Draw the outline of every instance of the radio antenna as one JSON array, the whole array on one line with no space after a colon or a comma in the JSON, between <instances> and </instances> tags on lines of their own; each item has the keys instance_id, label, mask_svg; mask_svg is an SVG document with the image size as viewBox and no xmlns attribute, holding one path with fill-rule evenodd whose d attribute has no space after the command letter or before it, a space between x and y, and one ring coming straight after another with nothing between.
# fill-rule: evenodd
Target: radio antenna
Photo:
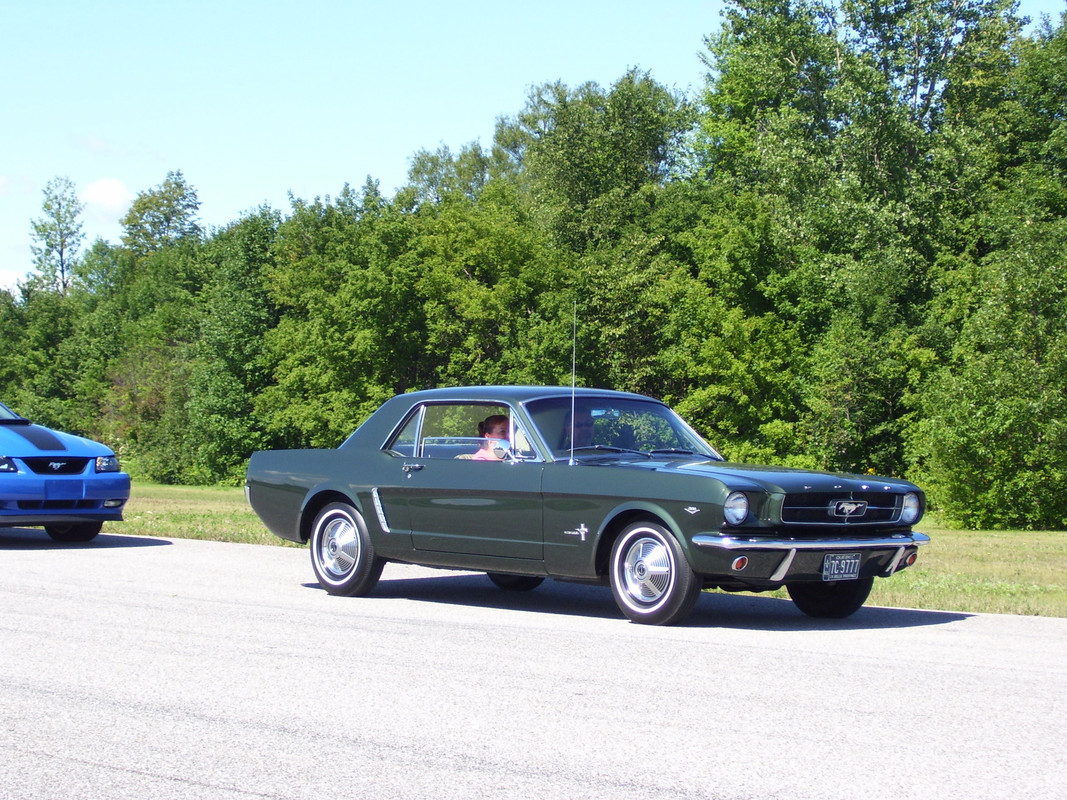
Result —
<instances>
[{"instance_id":1,"label":"radio antenna","mask_svg":"<svg viewBox=\"0 0 1067 800\"><path fill-rule=\"evenodd\" d=\"M569 436L569 446L570 450L569 459L569 464L574 466L574 435L576 380L576 330L577 304L575 299L573 304L572 319L572 364L571 387L570 427Z\"/></svg>"}]
</instances>

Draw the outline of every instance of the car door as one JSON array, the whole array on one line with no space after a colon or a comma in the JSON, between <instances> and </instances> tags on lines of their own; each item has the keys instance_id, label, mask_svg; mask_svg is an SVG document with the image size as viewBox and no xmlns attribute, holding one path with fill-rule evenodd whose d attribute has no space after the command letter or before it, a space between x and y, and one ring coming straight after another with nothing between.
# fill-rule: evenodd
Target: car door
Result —
<instances>
[{"instance_id":1,"label":"car door","mask_svg":"<svg viewBox=\"0 0 1067 800\"><path fill-rule=\"evenodd\" d=\"M402 506L411 529L412 545L417 550L535 560L543 560L541 481L543 462L531 449L525 449L523 459L483 460L473 458L485 441L476 435L478 422L494 415L508 416L512 439L528 441L510 409L503 405L480 403L426 404L418 421L416 443L411 456L397 457L404 476L391 491L393 504ZM404 453L400 441L393 451ZM410 435L402 430L397 439Z\"/></svg>"}]
</instances>

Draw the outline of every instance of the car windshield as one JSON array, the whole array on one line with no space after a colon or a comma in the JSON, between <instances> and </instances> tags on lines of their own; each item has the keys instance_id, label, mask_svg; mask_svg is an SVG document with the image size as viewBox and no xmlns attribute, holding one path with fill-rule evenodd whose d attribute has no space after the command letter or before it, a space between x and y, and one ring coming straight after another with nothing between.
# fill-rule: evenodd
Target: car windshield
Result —
<instances>
[{"instance_id":1,"label":"car windshield","mask_svg":"<svg viewBox=\"0 0 1067 800\"><path fill-rule=\"evenodd\" d=\"M16 414L10 409L1 403L0 404L0 424L7 423L24 421L23 418Z\"/></svg>"},{"instance_id":2,"label":"car windshield","mask_svg":"<svg viewBox=\"0 0 1067 800\"><path fill-rule=\"evenodd\" d=\"M556 458L604 453L634 453L644 455L690 455L721 460L721 456L668 407L656 402L628 398L581 396L574 400L574 412L572 420L572 399L568 397L548 398L527 403L527 408L534 423Z\"/></svg>"}]
</instances>

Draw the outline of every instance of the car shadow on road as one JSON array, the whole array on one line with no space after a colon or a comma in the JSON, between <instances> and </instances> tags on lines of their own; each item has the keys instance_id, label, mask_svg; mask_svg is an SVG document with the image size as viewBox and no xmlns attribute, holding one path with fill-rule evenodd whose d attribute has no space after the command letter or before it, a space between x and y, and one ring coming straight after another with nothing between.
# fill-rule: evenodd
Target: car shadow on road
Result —
<instances>
[{"instance_id":1,"label":"car shadow on road","mask_svg":"<svg viewBox=\"0 0 1067 800\"><path fill-rule=\"evenodd\" d=\"M387 566L386 573L370 596L548 614L623 619L608 587L547 580L536 589L524 592L504 591L492 584L484 574L448 573L433 577L389 578ZM791 631L908 628L953 623L975 615L969 613L865 606L847 619L816 619L803 614L790 600L752 595L704 592L691 615L681 623L681 627L707 627ZM307 588L320 588L317 583L306 583Z\"/></svg>"},{"instance_id":2,"label":"car shadow on road","mask_svg":"<svg viewBox=\"0 0 1067 800\"><path fill-rule=\"evenodd\" d=\"M43 529L27 528L0 528L0 550L55 550L123 548L165 546L173 544L169 540L151 537L120 535L101 533L88 542L62 543L52 540Z\"/></svg>"},{"instance_id":3,"label":"car shadow on road","mask_svg":"<svg viewBox=\"0 0 1067 800\"><path fill-rule=\"evenodd\" d=\"M509 591L498 588L483 574L441 572L440 576L390 579L387 571L371 596L497 609L604 618L617 618L621 616L609 588L592 585L565 583L547 580L541 586L529 591ZM308 586L318 587L314 582Z\"/></svg>"},{"instance_id":4,"label":"car shadow on road","mask_svg":"<svg viewBox=\"0 0 1067 800\"><path fill-rule=\"evenodd\" d=\"M857 630L909 628L948 624L966 619L975 615L961 612L882 607L867 604L846 619L820 619L807 616L794 605L791 600L765 596L711 592L704 594L692 616L684 623L697 626L790 631L821 630Z\"/></svg>"}]
</instances>

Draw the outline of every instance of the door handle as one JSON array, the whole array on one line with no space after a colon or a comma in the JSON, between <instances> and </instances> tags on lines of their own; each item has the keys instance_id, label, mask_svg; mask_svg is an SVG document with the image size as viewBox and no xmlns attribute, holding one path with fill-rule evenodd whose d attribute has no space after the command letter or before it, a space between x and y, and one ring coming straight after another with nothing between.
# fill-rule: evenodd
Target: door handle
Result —
<instances>
[{"instance_id":1,"label":"door handle","mask_svg":"<svg viewBox=\"0 0 1067 800\"><path fill-rule=\"evenodd\" d=\"M402 465L402 470L410 475L412 473L424 469L425 465L416 463L414 464L406 463Z\"/></svg>"}]
</instances>

